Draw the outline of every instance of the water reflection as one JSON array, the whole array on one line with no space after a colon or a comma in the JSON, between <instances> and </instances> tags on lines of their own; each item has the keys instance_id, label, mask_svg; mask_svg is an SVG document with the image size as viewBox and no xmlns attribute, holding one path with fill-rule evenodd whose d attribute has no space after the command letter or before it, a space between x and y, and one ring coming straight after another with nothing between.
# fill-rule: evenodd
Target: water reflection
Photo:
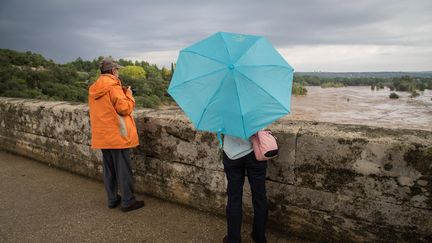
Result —
<instances>
[{"instance_id":1,"label":"water reflection","mask_svg":"<svg viewBox=\"0 0 432 243\"><path fill-rule=\"evenodd\" d=\"M406 92L397 92L399 99L390 99L388 95L392 92L387 88L375 91L371 90L370 86L335 88L328 88L324 89L317 86L307 86L308 95L304 96L292 96L292 114L282 119L299 120L309 120L349 124L357 124L377 126L392 128L399 128L429 130L432 131L432 90L427 90L420 92L420 96L414 98L410 98L410 93Z\"/></svg>"}]
</instances>

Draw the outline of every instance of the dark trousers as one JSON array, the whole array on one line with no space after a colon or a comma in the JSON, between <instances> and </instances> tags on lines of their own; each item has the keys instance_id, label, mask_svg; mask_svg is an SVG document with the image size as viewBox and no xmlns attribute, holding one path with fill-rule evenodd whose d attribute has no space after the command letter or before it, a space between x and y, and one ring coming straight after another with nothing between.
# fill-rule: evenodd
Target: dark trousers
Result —
<instances>
[{"instance_id":1,"label":"dark trousers","mask_svg":"<svg viewBox=\"0 0 432 243\"><path fill-rule=\"evenodd\" d=\"M131 166L130 153L130 149L102 149L103 158L103 162L104 184L108 199L108 206L114 205L117 199L117 193L119 187L121 192L122 198L122 207L127 207L135 203L135 200L133 186L133 180Z\"/></svg>"},{"instance_id":2,"label":"dark trousers","mask_svg":"<svg viewBox=\"0 0 432 243\"><path fill-rule=\"evenodd\" d=\"M266 242L265 234L268 214L268 207L265 183L267 166L267 162L257 161L253 152L236 160L229 159L225 153L223 158L224 168L228 182L227 190L228 202L226 208L228 235L228 242L232 243L241 242L242 207L243 186L245 179L245 174L247 174L252 194L252 199L254 211L253 227L252 236L255 241L259 243Z\"/></svg>"}]
</instances>

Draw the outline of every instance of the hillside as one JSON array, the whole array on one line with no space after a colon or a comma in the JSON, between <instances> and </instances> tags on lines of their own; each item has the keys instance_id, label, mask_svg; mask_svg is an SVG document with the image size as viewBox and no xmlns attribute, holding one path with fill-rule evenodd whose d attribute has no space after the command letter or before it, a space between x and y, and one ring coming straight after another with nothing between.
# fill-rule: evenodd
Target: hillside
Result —
<instances>
[{"instance_id":1,"label":"hillside","mask_svg":"<svg viewBox=\"0 0 432 243\"><path fill-rule=\"evenodd\" d=\"M88 87L92 82L96 80L100 73L99 66L102 56L89 61L78 58L75 61L64 64L57 64L51 60L48 60L39 54L30 52L22 52L6 49L0 49L0 96L10 97L29 98L48 100L60 100L80 102L87 102ZM156 107L159 105L173 102L166 92L171 76L172 71L165 68L160 69L156 66L143 61L139 62L135 62L121 59L117 61L126 68L120 70L120 75L123 85L132 86L136 92L135 96L138 107Z\"/></svg>"}]
</instances>

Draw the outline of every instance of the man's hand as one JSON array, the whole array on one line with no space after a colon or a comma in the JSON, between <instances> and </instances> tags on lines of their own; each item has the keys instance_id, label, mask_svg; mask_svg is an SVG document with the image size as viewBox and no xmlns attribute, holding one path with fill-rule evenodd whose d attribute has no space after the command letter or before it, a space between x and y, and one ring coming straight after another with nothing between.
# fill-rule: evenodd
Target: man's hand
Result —
<instances>
[{"instance_id":1,"label":"man's hand","mask_svg":"<svg viewBox=\"0 0 432 243\"><path fill-rule=\"evenodd\" d=\"M132 95L132 90L131 86L123 86L122 88L124 93L130 92Z\"/></svg>"}]
</instances>

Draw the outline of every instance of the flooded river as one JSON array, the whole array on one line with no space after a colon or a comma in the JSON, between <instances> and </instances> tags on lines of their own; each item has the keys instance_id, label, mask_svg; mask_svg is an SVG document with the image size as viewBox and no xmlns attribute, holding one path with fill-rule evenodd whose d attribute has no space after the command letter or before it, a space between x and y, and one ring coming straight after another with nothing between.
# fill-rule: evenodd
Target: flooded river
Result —
<instances>
[{"instance_id":1,"label":"flooded river","mask_svg":"<svg viewBox=\"0 0 432 243\"><path fill-rule=\"evenodd\" d=\"M308 120L328 122L348 124L356 124L377 126L391 128L419 129L432 131L432 90L427 90L420 92L420 96L414 98L410 98L410 93L406 92L396 92L401 97L398 99L390 99L388 95L392 92L387 88L376 91L371 90L370 86L335 88L323 88L316 86L307 86L308 94L305 96L293 96L291 114L282 119L299 120Z\"/></svg>"}]
</instances>

